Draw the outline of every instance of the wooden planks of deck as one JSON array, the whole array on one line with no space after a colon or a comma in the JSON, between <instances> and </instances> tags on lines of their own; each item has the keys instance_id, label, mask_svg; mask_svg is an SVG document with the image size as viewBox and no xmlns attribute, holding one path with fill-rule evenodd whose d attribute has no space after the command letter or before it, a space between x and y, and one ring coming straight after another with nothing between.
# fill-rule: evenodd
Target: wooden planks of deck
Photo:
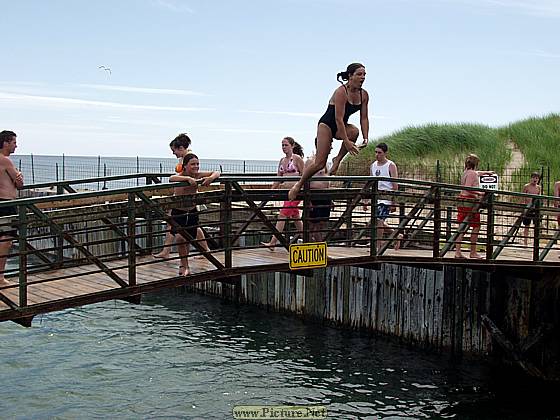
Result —
<instances>
[{"instance_id":1,"label":"wooden planks of deck","mask_svg":"<svg viewBox=\"0 0 560 420\"><path fill-rule=\"evenodd\" d=\"M175 287L194 282L216 280L228 276L259 272L288 270L288 250L276 247L273 253L267 248L233 250L232 268L226 273L216 269L211 263L201 256L190 257L189 262L192 275L187 277L178 276L179 261L175 253L170 260L161 260L148 256L138 258L136 270L136 286L124 289L95 265L84 265L32 274L28 275L27 298L27 307L18 309L19 293L17 277L12 279L13 286L0 292L3 296L13 303L11 306L4 301L0 301L0 321L25 317L31 317L37 314L117 298L123 298L162 288ZM376 260L369 259L369 247L340 247L332 246L328 248L329 265L356 265L377 262L386 262L430 264L492 265L529 266L533 265L531 251L522 249L505 249L497 261L453 259L453 252L449 252L445 258L433 260L431 250L408 249L390 250ZM127 259L108 261L107 266L128 283ZM553 250L542 264L555 267L560 267L559 251ZM213 254L220 262L224 263L224 252L217 252Z\"/></svg>"}]
</instances>

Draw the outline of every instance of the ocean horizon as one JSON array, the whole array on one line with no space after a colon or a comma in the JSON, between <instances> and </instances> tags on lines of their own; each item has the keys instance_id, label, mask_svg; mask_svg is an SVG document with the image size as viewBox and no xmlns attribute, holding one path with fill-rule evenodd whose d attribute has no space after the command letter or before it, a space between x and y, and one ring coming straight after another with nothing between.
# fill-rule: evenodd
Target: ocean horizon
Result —
<instances>
[{"instance_id":1,"label":"ocean horizon","mask_svg":"<svg viewBox=\"0 0 560 420\"><path fill-rule=\"evenodd\" d=\"M14 154L9 157L14 164L23 174L25 185L52 182L67 180L75 180L99 177L131 174L136 173L169 173L174 172L178 159L173 157L129 157L107 156L79 156L57 155L34 155ZM220 170L223 174L230 173L276 173L278 161L266 160L207 159L201 158L201 170L206 171ZM109 188L116 188L130 186L137 184L133 179L126 181L114 181ZM88 185L87 189L95 187Z\"/></svg>"}]
</instances>

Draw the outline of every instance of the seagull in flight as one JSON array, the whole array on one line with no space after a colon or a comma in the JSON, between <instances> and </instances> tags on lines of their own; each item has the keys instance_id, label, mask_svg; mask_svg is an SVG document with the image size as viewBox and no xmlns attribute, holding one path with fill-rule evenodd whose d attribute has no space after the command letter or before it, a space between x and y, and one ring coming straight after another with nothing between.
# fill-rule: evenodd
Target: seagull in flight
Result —
<instances>
[{"instance_id":1,"label":"seagull in flight","mask_svg":"<svg viewBox=\"0 0 560 420\"><path fill-rule=\"evenodd\" d=\"M108 67L101 65L97 67L99 68L97 69L102 69L106 71L110 74L111 74L111 69Z\"/></svg>"}]
</instances>

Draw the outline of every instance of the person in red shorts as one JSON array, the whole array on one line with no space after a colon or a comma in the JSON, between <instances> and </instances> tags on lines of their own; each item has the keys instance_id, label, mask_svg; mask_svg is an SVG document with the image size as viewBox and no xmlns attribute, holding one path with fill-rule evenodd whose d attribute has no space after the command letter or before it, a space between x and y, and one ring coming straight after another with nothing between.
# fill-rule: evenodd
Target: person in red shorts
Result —
<instances>
[{"instance_id":1,"label":"person in red shorts","mask_svg":"<svg viewBox=\"0 0 560 420\"><path fill-rule=\"evenodd\" d=\"M485 193L481 191L461 190L459 197L459 204L457 208L457 222L460 224L466 221L472 229L470 240L470 252L469 257L473 259L482 259L483 257L478 254L476 249L476 245L480 229L480 214L477 207L477 202L481 200ZM478 171L476 170L480 161L479 157L474 154L469 154L465 161L465 169L461 179L461 185L468 187L480 187L479 180L479 176L493 174L493 171ZM461 244L465 231L457 237L456 243L455 258L464 258L461 249Z\"/></svg>"},{"instance_id":2,"label":"person in red shorts","mask_svg":"<svg viewBox=\"0 0 560 420\"><path fill-rule=\"evenodd\" d=\"M280 160L277 173L278 176L299 176L303 171L304 166L303 155L303 149L292 137L286 137L282 139L282 149L286 156ZM279 218L276 224L276 229L281 232L283 231L287 220L293 220L299 233L303 232L303 224L300 217L300 212L298 207L301 201L297 200L289 200L284 202L279 214ZM278 240L273 234L269 242L261 242L262 245L268 247L272 252ZM280 188L281 185L286 188L290 188L294 182L275 182L272 186L273 189Z\"/></svg>"}]
</instances>

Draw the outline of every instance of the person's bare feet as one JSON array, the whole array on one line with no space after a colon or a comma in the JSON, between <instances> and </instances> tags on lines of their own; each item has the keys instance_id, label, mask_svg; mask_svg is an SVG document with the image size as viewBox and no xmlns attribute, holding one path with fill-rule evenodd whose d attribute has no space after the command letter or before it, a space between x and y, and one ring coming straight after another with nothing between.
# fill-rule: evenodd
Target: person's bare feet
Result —
<instances>
[{"instance_id":1,"label":"person's bare feet","mask_svg":"<svg viewBox=\"0 0 560 420\"><path fill-rule=\"evenodd\" d=\"M260 244L267 248L269 251L274 252L275 250L274 248L275 246L276 245L269 242L260 242Z\"/></svg>"},{"instance_id":2,"label":"person's bare feet","mask_svg":"<svg viewBox=\"0 0 560 420\"><path fill-rule=\"evenodd\" d=\"M290 201L294 201L297 197L297 196L301 189L302 184L301 186L300 182L298 182L292 186L288 193L288 200Z\"/></svg>"},{"instance_id":3,"label":"person's bare feet","mask_svg":"<svg viewBox=\"0 0 560 420\"><path fill-rule=\"evenodd\" d=\"M474 259L484 259L484 257L483 257L477 253L471 253L470 255L469 253L469 258Z\"/></svg>"},{"instance_id":4,"label":"person's bare feet","mask_svg":"<svg viewBox=\"0 0 560 420\"><path fill-rule=\"evenodd\" d=\"M0 287L5 286L9 286L11 283L7 280L3 278L1 278L0 281Z\"/></svg>"},{"instance_id":5,"label":"person's bare feet","mask_svg":"<svg viewBox=\"0 0 560 420\"><path fill-rule=\"evenodd\" d=\"M398 234L396 240L394 247L394 250L399 250L401 247L402 242L403 238L403 236L402 234Z\"/></svg>"},{"instance_id":6,"label":"person's bare feet","mask_svg":"<svg viewBox=\"0 0 560 420\"><path fill-rule=\"evenodd\" d=\"M179 276L187 276L191 274L190 268L187 266L180 265L179 268Z\"/></svg>"},{"instance_id":7,"label":"person's bare feet","mask_svg":"<svg viewBox=\"0 0 560 420\"><path fill-rule=\"evenodd\" d=\"M467 258L461 253L457 253L456 251L454 258L459 259L463 259Z\"/></svg>"},{"instance_id":8,"label":"person's bare feet","mask_svg":"<svg viewBox=\"0 0 560 420\"><path fill-rule=\"evenodd\" d=\"M156 258L165 259L169 258L170 254L170 251L164 249L160 252L152 255Z\"/></svg>"}]
</instances>

